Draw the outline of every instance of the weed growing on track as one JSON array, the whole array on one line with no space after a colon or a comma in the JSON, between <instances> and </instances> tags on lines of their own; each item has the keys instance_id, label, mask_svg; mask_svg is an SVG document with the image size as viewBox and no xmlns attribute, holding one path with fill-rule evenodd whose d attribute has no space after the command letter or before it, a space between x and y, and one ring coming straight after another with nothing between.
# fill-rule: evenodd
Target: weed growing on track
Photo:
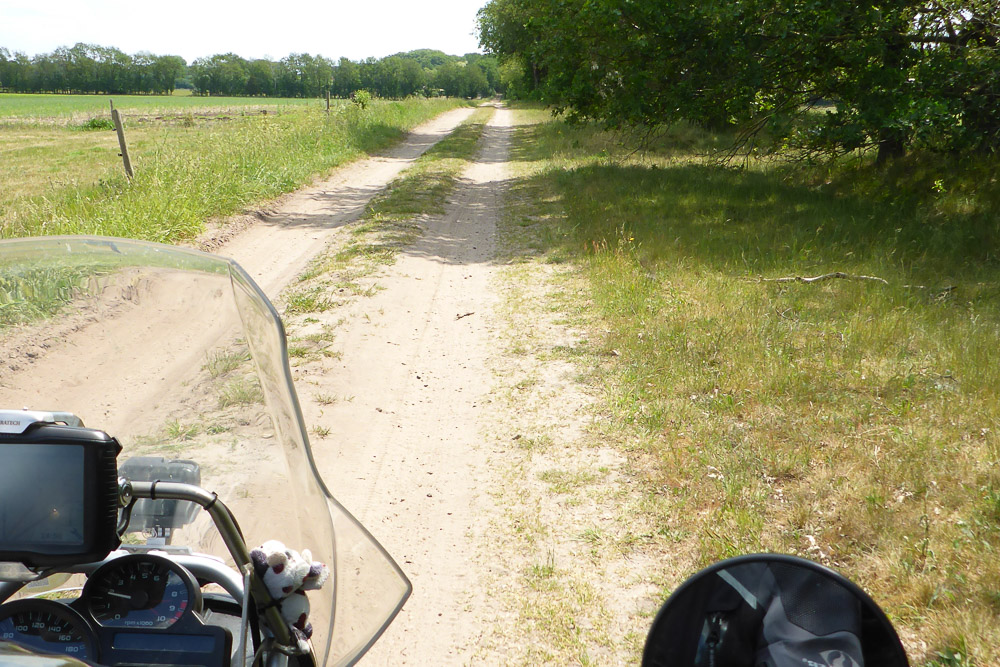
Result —
<instances>
[{"instance_id":1,"label":"weed growing on track","mask_svg":"<svg viewBox=\"0 0 1000 667\"><path fill-rule=\"evenodd\" d=\"M112 133L74 132L65 129L5 127L0 130L0 146L9 147L0 176L0 189L12 194L0 201L0 237L10 237L49 234L98 234L169 242L196 237L208 218L230 214L250 205L298 188L317 175L356 157L386 147L418 123L462 102L451 100L410 100L403 102L377 101L364 110L345 104L329 115L317 109L291 108L278 115L231 118L225 122L194 122L192 127L155 125L127 128L136 176L130 184L123 175Z\"/></svg>"},{"instance_id":2,"label":"weed growing on track","mask_svg":"<svg viewBox=\"0 0 1000 667\"><path fill-rule=\"evenodd\" d=\"M752 164L743 172L722 168L696 154L714 138L679 129L656 151L636 159L614 155L612 136L550 120L544 111L522 111L533 123L520 128L513 153L516 171L507 236L513 261L558 263L589 281L587 313L570 309L568 316L587 320L594 333L588 350L568 355L604 394L604 406L593 437L616 446L629 459L630 476L646 490L643 507L630 519L653 527L635 548L659 554L665 590L710 561L755 550L794 553L826 563L855 579L885 607L902 634L914 664L945 665L956 654L977 665L997 664L995 647L1000 645L1000 439L1000 365L993 359L1000 326L995 163L970 161L964 165L913 158L886 174L844 165L804 172L775 164ZM761 277L812 276L836 271L884 278L888 285L868 280L830 280L813 284L761 282Z\"/></svg>"},{"instance_id":3,"label":"weed growing on track","mask_svg":"<svg viewBox=\"0 0 1000 667\"><path fill-rule=\"evenodd\" d=\"M633 566L625 561L618 543L634 541L633 504L618 472L621 456L584 434L594 399L591 388L578 385L574 367L560 350L581 348L586 334L577 316L569 316L556 304L582 298L582 281L569 271L569 264L551 265L509 256L510 263L502 269L497 354L493 359L494 387L487 424L498 424L490 446L498 481L489 489L500 512L490 533L489 556L502 576L490 582L490 597L510 614L495 625L483 651L501 650L505 664L630 664L638 662L633 640L648 623L628 618L644 602L632 592ZM511 235L524 231L511 215L504 215L497 233L511 253L529 252L525 237L512 244ZM489 653L477 657L490 663Z\"/></svg>"},{"instance_id":4,"label":"weed growing on track","mask_svg":"<svg viewBox=\"0 0 1000 667\"><path fill-rule=\"evenodd\" d=\"M219 409L233 406L245 406L263 403L264 398L263 391L256 376L247 376L234 379L228 382L221 390L218 403Z\"/></svg>"},{"instance_id":5,"label":"weed growing on track","mask_svg":"<svg viewBox=\"0 0 1000 667\"><path fill-rule=\"evenodd\" d=\"M46 318L57 312L66 305L86 281L87 273L78 269L28 269L14 273L0 274L0 328Z\"/></svg>"},{"instance_id":6,"label":"weed growing on track","mask_svg":"<svg viewBox=\"0 0 1000 667\"><path fill-rule=\"evenodd\" d=\"M224 349L220 348L209 353L204 366L212 379L225 375L247 363L250 358L247 349Z\"/></svg>"},{"instance_id":7,"label":"weed growing on track","mask_svg":"<svg viewBox=\"0 0 1000 667\"><path fill-rule=\"evenodd\" d=\"M198 424L186 424L176 420L171 420L166 423L165 432L168 438L174 441L188 441L198 434L200 430Z\"/></svg>"},{"instance_id":8,"label":"weed growing on track","mask_svg":"<svg viewBox=\"0 0 1000 667\"><path fill-rule=\"evenodd\" d=\"M320 284L308 287L291 290L285 294L285 314L294 315L308 313L322 313L336 306L336 302L328 298L325 287Z\"/></svg>"}]
</instances>

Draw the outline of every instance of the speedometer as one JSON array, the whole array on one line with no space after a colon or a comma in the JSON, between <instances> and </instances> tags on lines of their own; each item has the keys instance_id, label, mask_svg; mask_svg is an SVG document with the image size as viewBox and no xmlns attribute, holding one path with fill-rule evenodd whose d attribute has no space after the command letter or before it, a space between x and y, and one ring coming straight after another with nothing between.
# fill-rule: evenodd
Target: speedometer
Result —
<instances>
[{"instance_id":1,"label":"speedometer","mask_svg":"<svg viewBox=\"0 0 1000 667\"><path fill-rule=\"evenodd\" d=\"M137 554L117 558L105 564L90 576L83 592L89 612L99 624L106 627L160 629L171 627L188 611L201 611L201 591L193 575L181 566L162 557L146 554Z\"/></svg>"},{"instance_id":2,"label":"speedometer","mask_svg":"<svg viewBox=\"0 0 1000 667\"><path fill-rule=\"evenodd\" d=\"M96 660L95 643L92 631L82 616L68 606L54 601L38 599L24 599L0 605L0 642L13 642L38 651L65 655L84 660Z\"/></svg>"}]
</instances>

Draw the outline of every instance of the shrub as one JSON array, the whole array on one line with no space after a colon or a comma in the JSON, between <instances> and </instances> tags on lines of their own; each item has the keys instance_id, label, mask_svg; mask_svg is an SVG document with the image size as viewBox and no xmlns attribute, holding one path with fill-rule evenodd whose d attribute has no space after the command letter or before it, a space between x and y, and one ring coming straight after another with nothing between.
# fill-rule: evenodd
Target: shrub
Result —
<instances>
[{"instance_id":1,"label":"shrub","mask_svg":"<svg viewBox=\"0 0 1000 667\"><path fill-rule=\"evenodd\" d=\"M94 130L114 130L114 124L110 118L101 116L103 117L97 117L91 118L87 121L79 126L80 129L89 131Z\"/></svg>"},{"instance_id":2,"label":"shrub","mask_svg":"<svg viewBox=\"0 0 1000 667\"><path fill-rule=\"evenodd\" d=\"M361 109L366 109L372 98L371 92L362 89L354 92L352 98L353 103Z\"/></svg>"}]
</instances>

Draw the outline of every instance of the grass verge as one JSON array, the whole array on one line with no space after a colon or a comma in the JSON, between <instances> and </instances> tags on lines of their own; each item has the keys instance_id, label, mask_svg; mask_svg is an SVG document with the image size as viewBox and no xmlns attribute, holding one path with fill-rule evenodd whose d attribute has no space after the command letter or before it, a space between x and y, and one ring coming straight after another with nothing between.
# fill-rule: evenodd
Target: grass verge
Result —
<instances>
[{"instance_id":1,"label":"grass verge","mask_svg":"<svg viewBox=\"0 0 1000 667\"><path fill-rule=\"evenodd\" d=\"M651 528L631 549L659 555L662 587L670 589L695 570L719 558L756 551L791 552L826 563L860 583L891 614L916 665L957 664L995 664L1000 637L1000 471L998 372L991 353L1000 331L996 162L914 158L885 173L845 164L807 172L772 163L733 172L698 155L713 139L684 128L668 134L659 150L639 157L617 156L612 136L550 120L545 112L526 110L514 143L515 172L507 237L510 261L562 265L587 282L586 308L555 304L592 331L587 348L568 355L604 397L592 435L628 458L628 475L643 492L641 512L630 520ZM762 278L809 277L833 272L882 278L886 281L833 279L813 283L767 282Z\"/></svg>"},{"instance_id":2,"label":"grass verge","mask_svg":"<svg viewBox=\"0 0 1000 667\"><path fill-rule=\"evenodd\" d=\"M278 115L235 116L223 122L192 122L190 126L151 124L127 128L136 177L131 183L122 174L113 133L78 132L65 128L0 127L0 146L5 147L5 162L0 171L0 189L11 194L0 202L0 238L54 234L96 234L168 242L192 238L202 230L205 219L230 214L252 204L295 189L342 163L390 145L409 129L443 111L464 103L453 100L408 100L404 102L375 102L363 111L350 104L338 107L331 115L316 109L293 107Z\"/></svg>"}]
</instances>

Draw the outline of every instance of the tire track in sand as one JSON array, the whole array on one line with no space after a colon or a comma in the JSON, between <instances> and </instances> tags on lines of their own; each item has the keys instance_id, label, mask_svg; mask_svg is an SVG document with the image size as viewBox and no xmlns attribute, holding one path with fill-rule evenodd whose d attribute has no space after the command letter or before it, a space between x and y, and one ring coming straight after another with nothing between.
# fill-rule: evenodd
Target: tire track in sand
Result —
<instances>
[{"instance_id":1,"label":"tire track in sand","mask_svg":"<svg viewBox=\"0 0 1000 667\"><path fill-rule=\"evenodd\" d=\"M426 220L421 238L398 253L397 262L377 278L381 292L351 304L336 338L343 358L322 376L297 383L307 422L332 424L330 439L312 442L319 468L334 494L382 542L414 583L414 593L395 621L362 661L363 665L447 665L468 663L486 632L481 620L488 614L483 587L488 571L475 555L492 517L486 447L482 437L480 414L493 380L486 362L491 351L497 218L507 173L506 162L511 132L511 112L499 107L485 128L478 159L464 172L443 216ZM353 398L323 407L309 397L322 393Z\"/></svg>"}]
</instances>

